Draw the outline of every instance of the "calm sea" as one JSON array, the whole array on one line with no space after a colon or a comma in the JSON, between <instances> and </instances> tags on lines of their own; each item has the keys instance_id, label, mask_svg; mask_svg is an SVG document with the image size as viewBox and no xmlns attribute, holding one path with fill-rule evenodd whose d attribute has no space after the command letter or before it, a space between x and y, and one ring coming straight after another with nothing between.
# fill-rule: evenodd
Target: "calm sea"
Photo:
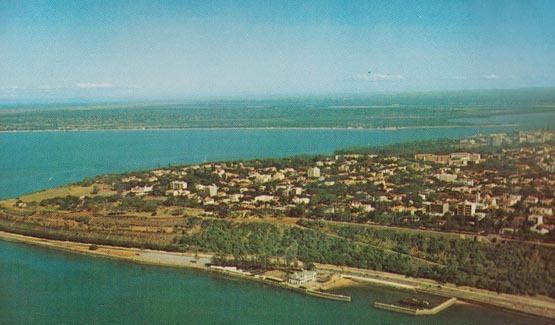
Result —
<instances>
[{"instance_id":1,"label":"calm sea","mask_svg":"<svg viewBox=\"0 0 555 325\"><path fill-rule=\"evenodd\" d=\"M69 254L0 241L0 324L121 323L137 324L168 323L280 323L319 324L332 323L355 324L365 323L378 324L517 324L540 323L544 321L477 306L457 306L437 316L418 318L377 310L370 305L375 299L386 300L396 299L398 292L375 288L350 290L354 302L347 303L324 300L241 280L227 279L193 271L152 267ZM377 130L202 130L57 132L0 133L0 198L15 197L24 193L79 180L86 176L194 162L261 157L280 157L295 154L329 153L341 148L403 142L420 139L455 138L473 135L477 133L508 131L501 128L439 128L433 129Z\"/></svg>"}]
</instances>

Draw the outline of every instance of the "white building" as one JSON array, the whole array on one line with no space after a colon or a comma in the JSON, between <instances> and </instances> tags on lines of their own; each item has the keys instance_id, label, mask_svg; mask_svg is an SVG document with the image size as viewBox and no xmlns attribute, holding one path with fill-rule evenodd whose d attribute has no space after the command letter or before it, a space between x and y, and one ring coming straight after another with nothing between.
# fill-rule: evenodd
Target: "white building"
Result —
<instances>
[{"instance_id":1,"label":"white building","mask_svg":"<svg viewBox=\"0 0 555 325\"><path fill-rule=\"evenodd\" d=\"M188 182L180 181L174 181L170 182L170 189L176 191L183 190L187 189L188 184L186 183Z\"/></svg>"},{"instance_id":2,"label":"white building","mask_svg":"<svg viewBox=\"0 0 555 325\"><path fill-rule=\"evenodd\" d=\"M310 203L310 199L305 197L301 198L297 197L295 197L292 199L293 203L298 204L308 204Z\"/></svg>"},{"instance_id":3,"label":"white building","mask_svg":"<svg viewBox=\"0 0 555 325\"><path fill-rule=\"evenodd\" d=\"M231 194L230 197L231 202L235 202L235 203L240 201L240 200L243 196L243 194Z\"/></svg>"},{"instance_id":4,"label":"white building","mask_svg":"<svg viewBox=\"0 0 555 325\"><path fill-rule=\"evenodd\" d=\"M218 187L216 185L212 184L207 187L208 189L208 193L210 197L216 196L217 195Z\"/></svg>"},{"instance_id":5,"label":"white building","mask_svg":"<svg viewBox=\"0 0 555 325\"><path fill-rule=\"evenodd\" d=\"M272 180L275 181L281 181L285 179L285 175L283 174L284 173L279 172L275 173L272 177Z\"/></svg>"},{"instance_id":6,"label":"white building","mask_svg":"<svg viewBox=\"0 0 555 325\"><path fill-rule=\"evenodd\" d=\"M274 200L275 200L274 196L268 195L258 195L260 196L256 196L254 199L255 202L270 202Z\"/></svg>"},{"instance_id":7,"label":"white building","mask_svg":"<svg viewBox=\"0 0 555 325\"><path fill-rule=\"evenodd\" d=\"M272 176L268 174L263 174L255 173L250 175L252 176L250 177L254 176L254 178L255 182L261 184L269 182L272 180Z\"/></svg>"},{"instance_id":8,"label":"white building","mask_svg":"<svg viewBox=\"0 0 555 325\"><path fill-rule=\"evenodd\" d=\"M198 192L203 192L207 194L211 197L215 196L217 195L218 187L215 185L214 184L206 186L201 184L196 184L196 186L195 187Z\"/></svg>"},{"instance_id":9,"label":"white building","mask_svg":"<svg viewBox=\"0 0 555 325\"><path fill-rule=\"evenodd\" d=\"M527 219L529 220L527 221L533 221L536 226L539 225L543 224L543 216L541 215L529 215Z\"/></svg>"},{"instance_id":10,"label":"white building","mask_svg":"<svg viewBox=\"0 0 555 325\"><path fill-rule=\"evenodd\" d=\"M464 201L466 202L458 203L456 211L458 215L460 215L469 217L473 217L475 215L476 207L476 203L472 202Z\"/></svg>"},{"instance_id":11,"label":"white building","mask_svg":"<svg viewBox=\"0 0 555 325\"><path fill-rule=\"evenodd\" d=\"M440 173L442 174L437 174L436 177L439 180L443 182L453 182L457 179L457 175L456 174Z\"/></svg>"},{"instance_id":12,"label":"white building","mask_svg":"<svg viewBox=\"0 0 555 325\"><path fill-rule=\"evenodd\" d=\"M301 286L315 279L316 277L316 271L303 270L303 271L293 273L293 274L289 276L288 282L293 285L297 286Z\"/></svg>"},{"instance_id":13,"label":"white building","mask_svg":"<svg viewBox=\"0 0 555 325\"><path fill-rule=\"evenodd\" d=\"M137 195L145 195L152 192L153 190L153 186L136 186L131 189L131 192Z\"/></svg>"},{"instance_id":14,"label":"white building","mask_svg":"<svg viewBox=\"0 0 555 325\"><path fill-rule=\"evenodd\" d=\"M316 167L313 167L308 169L308 177L313 178L319 178L321 174L320 173L320 168Z\"/></svg>"}]
</instances>

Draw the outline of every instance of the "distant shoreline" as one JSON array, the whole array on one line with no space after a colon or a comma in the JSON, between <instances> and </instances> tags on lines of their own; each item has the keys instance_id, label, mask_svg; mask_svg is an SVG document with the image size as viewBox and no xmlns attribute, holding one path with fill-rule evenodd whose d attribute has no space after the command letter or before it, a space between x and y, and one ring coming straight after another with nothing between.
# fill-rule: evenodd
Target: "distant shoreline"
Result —
<instances>
[{"instance_id":1,"label":"distant shoreline","mask_svg":"<svg viewBox=\"0 0 555 325\"><path fill-rule=\"evenodd\" d=\"M108 131L112 132L123 131L175 131L198 130L212 131L223 130L277 130L279 131L284 130L319 131L323 130L338 131L395 131L407 129L431 129L454 128L491 128L514 127L518 127L521 125L514 123L509 124L495 124L473 125L448 125L426 126L411 126L389 127L199 127L167 128L108 128L86 129L73 129L65 130L57 129L19 130L2 130L0 133L34 133L57 132L89 132Z\"/></svg>"}]
</instances>

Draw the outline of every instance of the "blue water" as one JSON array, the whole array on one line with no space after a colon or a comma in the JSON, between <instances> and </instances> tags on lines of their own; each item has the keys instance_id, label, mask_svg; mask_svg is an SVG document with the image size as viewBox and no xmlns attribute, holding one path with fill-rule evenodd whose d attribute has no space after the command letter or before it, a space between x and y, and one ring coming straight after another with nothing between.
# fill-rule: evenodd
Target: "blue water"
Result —
<instances>
[{"instance_id":1,"label":"blue water","mask_svg":"<svg viewBox=\"0 0 555 325\"><path fill-rule=\"evenodd\" d=\"M351 290L353 303L329 301L255 283L219 277L193 271L146 266L69 254L0 241L0 324L43 324L80 323L113 324L235 323L358 324L362 323L385 324L511 324L546 323L544 321L477 306L457 306L437 316L417 318L374 309L370 305L375 299L384 300L395 298L399 293L377 288ZM482 132L500 132L499 128L480 129L464 128L440 128L434 129L378 130L219 130L55 132L0 133L0 198L14 197L24 193L79 180L84 177L110 172L143 169L171 164L200 162L208 160L243 159L254 157L279 157L294 154L330 153L335 149L438 138L458 138Z\"/></svg>"},{"instance_id":2,"label":"blue water","mask_svg":"<svg viewBox=\"0 0 555 325\"><path fill-rule=\"evenodd\" d=\"M458 305L436 316L418 318L375 309L371 305L374 300L387 301L400 298L399 292L378 288L354 289L349 291L353 298L351 303L326 300L256 283L192 271L139 265L54 251L0 241L0 324L224 324L399 324L543 324L547 321L520 316L482 307Z\"/></svg>"},{"instance_id":3,"label":"blue water","mask_svg":"<svg viewBox=\"0 0 555 325\"><path fill-rule=\"evenodd\" d=\"M195 163L210 160L246 159L257 157L280 157L298 154L327 154L339 149L357 146L366 146L395 143L417 140L444 138L459 138L487 132L498 132L507 128L442 128L387 130L301 130L293 129L279 130L225 129L123 131L45 132L0 133L0 199L19 195L80 180L84 177L113 172L129 171L164 166L172 164Z\"/></svg>"}]
</instances>

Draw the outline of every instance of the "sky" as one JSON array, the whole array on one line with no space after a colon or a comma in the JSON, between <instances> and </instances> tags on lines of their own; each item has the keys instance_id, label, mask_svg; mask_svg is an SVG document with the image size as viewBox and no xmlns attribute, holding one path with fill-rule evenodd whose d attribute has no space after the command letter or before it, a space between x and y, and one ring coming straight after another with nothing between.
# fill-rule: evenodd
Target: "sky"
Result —
<instances>
[{"instance_id":1,"label":"sky","mask_svg":"<svg viewBox=\"0 0 555 325\"><path fill-rule=\"evenodd\" d=\"M28 98L183 98L199 96L235 96L330 93L354 93L536 87L555 86L555 1L495 1L395 1L264 1L23 1L1 0L0 5L0 101Z\"/></svg>"}]
</instances>

